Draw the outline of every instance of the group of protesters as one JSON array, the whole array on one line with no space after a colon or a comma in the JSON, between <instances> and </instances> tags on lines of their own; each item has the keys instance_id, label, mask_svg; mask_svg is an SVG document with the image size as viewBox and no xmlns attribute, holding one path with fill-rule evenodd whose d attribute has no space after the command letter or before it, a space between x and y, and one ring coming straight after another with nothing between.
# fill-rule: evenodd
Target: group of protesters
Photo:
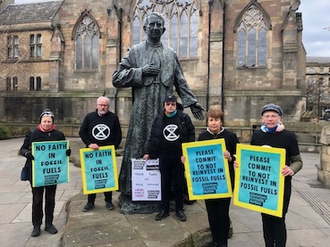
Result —
<instances>
[{"instance_id":1,"label":"group of protesters","mask_svg":"<svg viewBox=\"0 0 330 247\"><path fill-rule=\"evenodd\" d=\"M125 87L132 87L134 101L126 141L119 179L119 188L122 194L130 195L131 191L130 163L132 158L159 159L159 166L161 177L161 210L155 215L155 221L163 220L170 215L170 204L171 194L174 189L175 197L175 217L182 222L187 220L184 208L184 198L188 196L184 165L186 158L183 154L182 143L196 142L195 128L189 115L182 110L189 107L193 116L199 120L204 120L204 110L190 90L175 52L160 41L161 37L165 31L164 19L160 14L153 12L146 17L143 28L147 35L147 40L137 45L132 46L113 74L113 85L118 88ZM291 194L291 178L302 168L302 162L296 137L293 133L285 129L282 120L283 111L279 105L268 103L261 108L261 128L253 133L250 143L251 145L281 148L286 149L285 165L281 172L285 178L282 217L276 217L262 212L263 233L266 246L286 246L286 237L285 214L287 213ZM32 183L33 179L32 164L34 158L32 152L32 142L56 141L65 140L65 135L54 126L55 115L47 108L40 114L38 127L28 133L20 150L21 155L26 156L26 165L33 195L32 204L32 220L33 228L31 236L36 237L40 235L43 216L43 195L45 190L45 230L51 234L56 234L57 230L53 224L55 203L56 184L34 187ZM83 120L78 134L88 149L97 150L101 147L111 145L118 148L122 140L122 132L118 116L109 110L110 104L109 97L102 96L97 99L96 110L87 114ZM239 141L235 133L224 128L224 114L219 104L213 104L206 113L207 128L197 137L197 141L203 141L217 139L224 139L226 149L223 153L223 158L228 161L231 187L234 190L235 169L239 169L240 165L236 160L236 148ZM228 240L231 224L229 212L231 197L206 199L205 202L212 238L211 246L228 246ZM88 212L95 207L96 194L89 194L83 211ZM112 201L112 191L104 192L105 205L108 210L113 210L115 207ZM173 87L181 99L181 103L177 100L177 96L173 92ZM72 155L69 147L64 153L68 156Z\"/></svg>"}]
</instances>

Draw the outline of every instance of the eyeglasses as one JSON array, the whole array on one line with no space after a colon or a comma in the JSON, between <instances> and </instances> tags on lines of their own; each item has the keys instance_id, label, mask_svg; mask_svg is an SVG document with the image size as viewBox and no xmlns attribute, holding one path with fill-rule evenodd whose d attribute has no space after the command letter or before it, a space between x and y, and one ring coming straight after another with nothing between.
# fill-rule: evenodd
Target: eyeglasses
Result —
<instances>
[{"instance_id":1,"label":"eyeglasses","mask_svg":"<svg viewBox=\"0 0 330 247\"><path fill-rule=\"evenodd\" d=\"M166 104L165 102L166 106L171 106L169 105L176 106L176 103L174 102L166 102Z\"/></svg>"}]
</instances>

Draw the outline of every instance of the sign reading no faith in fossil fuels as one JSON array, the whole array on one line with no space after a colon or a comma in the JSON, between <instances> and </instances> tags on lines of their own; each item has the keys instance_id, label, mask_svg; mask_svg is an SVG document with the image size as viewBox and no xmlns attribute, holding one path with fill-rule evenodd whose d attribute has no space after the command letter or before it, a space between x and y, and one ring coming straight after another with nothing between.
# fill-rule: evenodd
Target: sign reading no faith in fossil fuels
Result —
<instances>
[{"instance_id":1,"label":"sign reading no faith in fossil fuels","mask_svg":"<svg viewBox=\"0 0 330 247\"><path fill-rule=\"evenodd\" d=\"M54 185L69 182L69 158L66 154L66 151L69 147L69 142L65 140L61 141L39 142L32 142L32 152L34 159L32 162L32 170L33 176L32 186L35 187Z\"/></svg>"},{"instance_id":2,"label":"sign reading no faith in fossil fuels","mask_svg":"<svg viewBox=\"0 0 330 247\"><path fill-rule=\"evenodd\" d=\"M116 159L115 149L113 145L111 146L101 146L98 150L94 150L90 148L86 148L80 149L80 156L82 176L83 192L85 194L99 193L103 192L112 191L118 190L118 177Z\"/></svg>"}]
</instances>

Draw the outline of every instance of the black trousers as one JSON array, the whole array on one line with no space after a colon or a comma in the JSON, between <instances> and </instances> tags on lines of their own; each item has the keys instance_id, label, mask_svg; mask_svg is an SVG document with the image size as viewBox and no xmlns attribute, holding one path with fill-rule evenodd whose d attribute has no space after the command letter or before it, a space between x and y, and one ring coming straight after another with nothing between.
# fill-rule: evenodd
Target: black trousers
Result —
<instances>
[{"instance_id":1,"label":"black trousers","mask_svg":"<svg viewBox=\"0 0 330 247\"><path fill-rule=\"evenodd\" d=\"M286 245L287 235L285 219L285 216L288 210L291 194L291 181L289 181L285 183L284 197L283 200L283 216L282 218L262 213L263 233L265 244L266 247L285 247Z\"/></svg>"},{"instance_id":2,"label":"black trousers","mask_svg":"<svg viewBox=\"0 0 330 247\"><path fill-rule=\"evenodd\" d=\"M104 192L105 200L107 202L111 202L112 200L112 193L111 191L109 192ZM96 194L89 194L88 197L88 203L94 203L96 198Z\"/></svg>"},{"instance_id":3,"label":"black trousers","mask_svg":"<svg viewBox=\"0 0 330 247\"><path fill-rule=\"evenodd\" d=\"M213 242L218 244L219 245L227 244L228 240L228 236L230 224L229 211L230 204L231 198L220 198L218 199L209 199L205 200L205 203L207 211L208 219L213 240Z\"/></svg>"},{"instance_id":4,"label":"black trousers","mask_svg":"<svg viewBox=\"0 0 330 247\"><path fill-rule=\"evenodd\" d=\"M273 246L280 247L285 247L286 245L287 235L286 231L285 216L282 217L284 218L280 218L275 216L264 214L260 214L262 215L263 229L265 244L266 247L275 247Z\"/></svg>"},{"instance_id":5,"label":"black trousers","mask_svg":"<svg viewBox=\"0 0 330 247\"><path fill-rule=\"evenodd\" d=\"M175 195L175 202L176 212L183 210L183 200L184 178L184 167L181 161L181 156L180 152L176 153L166 154L161 154L159 158L161 176L162 196L162 208L165 212L169 212L169 207L171 195L172 179L173 181L173 187Z\"/></svg>"},{"instance_id":6,"label":"black trousers","mask_svg":"<svg viewBox=\"0 0 330 247\"><path fill-rule=\"evenodd\" d=\"M46 225L48 224L52 224L54 216L55 200L56 191L57 185L34 187L31 185L33 197L32 206L32 224L37 227L42 225L43 213L43 196L45 190L45 221Z\"/></svg>"}]
</instances>

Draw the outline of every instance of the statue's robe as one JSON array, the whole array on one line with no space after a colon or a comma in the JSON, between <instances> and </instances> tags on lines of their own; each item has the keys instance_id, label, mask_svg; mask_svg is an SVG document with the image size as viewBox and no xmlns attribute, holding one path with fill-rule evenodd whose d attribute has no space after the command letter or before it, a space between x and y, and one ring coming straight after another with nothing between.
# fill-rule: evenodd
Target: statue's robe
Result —
<instances>
[{"instance_id":1,"label":"statue's robe","mask_svg":"<svg viewBox=\"0 0 330 247\"><path fill-rule=\"evenodd\" d=\"M131 170L131 158L142 158L145 153L145 150L149 136L153 120L163 109L165 96L173 93L174 88L181 99L183 107L188 107L197 102L189 87L185 78L177 56L174 50L160 43L154 44L144 41L139 44L132 46L113 74L113 84L115 88L132 87L133 93L133 100L132 111L126 141L122 163L119 178L119 189L125 195L131 195L131 181L132 177ZM156 76L142 76L142 68L146 65L151 63L155 64L161 68L160 73Z\"/></svg>"}]
</instances>

